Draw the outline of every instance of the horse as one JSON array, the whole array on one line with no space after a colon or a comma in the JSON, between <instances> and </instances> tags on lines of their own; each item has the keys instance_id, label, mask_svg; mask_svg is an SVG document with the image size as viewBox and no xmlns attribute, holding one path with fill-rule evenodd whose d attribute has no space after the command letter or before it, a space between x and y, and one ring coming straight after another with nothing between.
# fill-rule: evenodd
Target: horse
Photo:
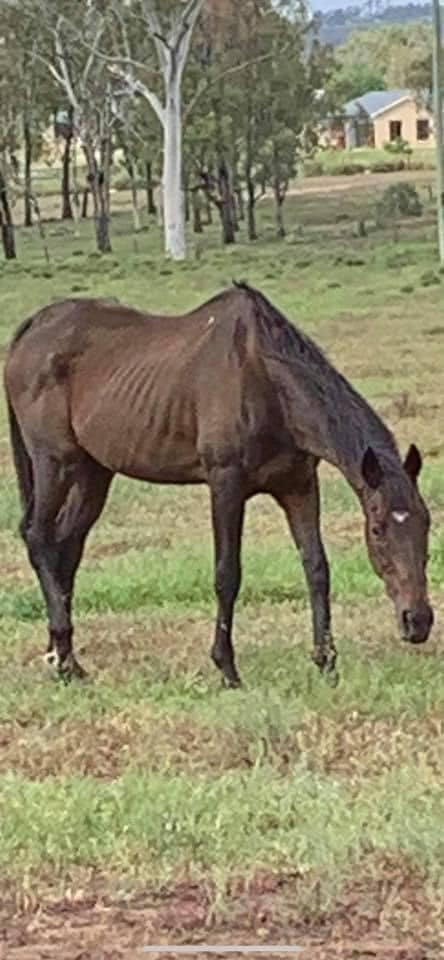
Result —
<instances>
[{"instance_id":1,"label":"horse","mask_svg":"<svg viewBox=\"0 0 444 960\"><path fill-rule=\"evenodd\" d=\"M240 552L246 501L258 494L269 494L284 511L293 540L301 555L310 598L313 626L313 660L331 683L337 682L335 646L331 630L329 566L321 535L318 466L323 459L338 469L355 492L363 509L368 556L394 605L402 638L415 644L426 641L433 623L426 576L430 515L417 485L423 459L413 443L402 461L394 436L377 414L307 335L295 327L258 289L237 282L191 312L175 316L151 315L105 299L68 299L47 306L21 324L10 345L4 369L11 443L23 513L20 530L46 602L49 636L47 655L65 679L86 676L73 651L72 603L75 577L88 533L102 513L114 474L162 484L205 484L209 487L215 555L216 624L210 655L228 687L240 685L232 638L234 608L241 582Z\"/></svg>"}]
</instances>

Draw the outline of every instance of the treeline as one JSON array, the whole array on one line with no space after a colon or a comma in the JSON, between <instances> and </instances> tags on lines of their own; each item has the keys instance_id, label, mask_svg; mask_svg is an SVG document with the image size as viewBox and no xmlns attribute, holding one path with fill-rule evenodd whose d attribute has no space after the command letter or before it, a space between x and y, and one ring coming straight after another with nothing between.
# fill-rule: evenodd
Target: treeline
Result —
<instances>
[{"instance_id":1,"label":"treeline","mask_svg":"<svg viewBox=\"0 0 444 960\"><path fill-rule=\"evenodd\" d=\"M331 96L336 103L345 102L363 94L372 89L396 89L405 88L414 90L423 98L431 98L432 62L432 25L422 23L394 25L363 30L357 30L350 35L345 43L335 50L336 67L331 75L329 83Z\"/></svg>"},{"instance_id":2,"label":"treeline","mask_svg":"<svg viewBox=\"0 0 444 960\"><path fill-rule=\"evenodd\" d=\"M430 23L432 18L432 4L411 3L396 5L390 5L373 0L369 1L359 6L341 7L325 12L319 11L317 15L319 19L319 36L322 42L335 46L344 42L352 32L358 29L366 29L393 24L402 25L417 23Z\"/></svg>"},{"instance_id":3,"label":"treeline","mask_svg":"<svg viewBox=\"0 0 444 960\"><path fill-rule=\"evenodd\" d=\"M303 157L313 149L317 122L327 105L319 90L326 90L335 67L330 49L321 45L311 21L299 2L266 0L110 0L0 0L0 223L5 257L15 257L15 240L10 198L19 190L24 197L26 227L40 215L32 168L42 155L48 131L54 129L63 157L60 176L61 216L76 221L81 217L81 195L91 197L98 251L110 251L112 243L110 187L117 156L122 157L131 194L135 231L140 228L140 190L145 185L149 213L155 214L154 186L161 183L159 216L163 221L166 253L179 259L185 256L185 220L189 218L198 233L213 216L219 217L224 243L235 243L240 220L245 220L251 241L256 238L256 201L268 189L274 196L278 235L285 234L283 210L289 183Z\"/></svg>"}]
</instances>

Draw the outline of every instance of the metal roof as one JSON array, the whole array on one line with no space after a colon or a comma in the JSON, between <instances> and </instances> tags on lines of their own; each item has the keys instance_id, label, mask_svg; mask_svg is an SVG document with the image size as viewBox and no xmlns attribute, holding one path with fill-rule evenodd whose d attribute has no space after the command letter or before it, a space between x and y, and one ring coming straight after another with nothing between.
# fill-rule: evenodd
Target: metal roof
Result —
<instances>
[{"instance_id":1,"label":"metal roof","mask_svg":"<svg viewBox=\"0 0 444 960\"><path fill-rule=\"evenodd\" d=\"M344 107L345 116L352 118L357 116L363 112L372 118L383 112L398 103L406 99L415 98L410 90L406 89L394 89L383 91L371 91L346 103Z\"/></svg>"}]
</instances>

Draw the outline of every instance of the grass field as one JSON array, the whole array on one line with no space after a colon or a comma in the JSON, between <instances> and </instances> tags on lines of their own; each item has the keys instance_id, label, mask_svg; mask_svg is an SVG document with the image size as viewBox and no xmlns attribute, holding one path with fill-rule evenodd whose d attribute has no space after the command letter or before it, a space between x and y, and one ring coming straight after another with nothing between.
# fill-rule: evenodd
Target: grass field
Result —
<instances>
[{"instance_id":1,"label":"grass field","mask_svg":"<svg viewBox=\"0 0 444 960\"><path fill-rule=\"evenodd\" d=\"M443 277L438 270L432 210L400 230L399 244L381 229L357 239L352 224L362 215L370 220L379 188L372 181L356 190L293 196L287 203L288 241L274 241L270 206L261 205L261 242L222 250L216 224L184 265L164 262L158 228L153 224L134 241L123 201L113 229L113 254L103 259L94 254L92 224L83 224L80 239L56 222L46 225L52 263L45 264L33 231L18 234L19 262L0 266L0 345L4 348L15 325L37 307L66 294L112 295L145 309L176 311L192 307L238 277L257 285L316 340L391 424L403 449L415 440L426 458L422 482L433 517L430 582L437 623L424 649L407 649L398 638L393 612L370 568L363 544L361 516L352 492L331 468L322 467L324 531L332 566L335 634L340 658L341 683L334 691L322 682L310 660L310 620L302 572L277 507L261 497L249 506L244 552L244 583L237 614L236 647L245 685L241 691L224 691L208 657L214 612L208 495L205 490L145 486L118 478L104 516L92 534L79 577L76 602L77 649L93 680L86 686L60 686L42 663L47 635L42 602L17 533L18 512L3 404L0 422L1 457L0 538L3 562L0 589L0 923L7 960L137 956L144 942L299 942L310 958L439 958L444 950L444 703L442 618L444 610L444 326Z\"/></svg>"}]
</instances>

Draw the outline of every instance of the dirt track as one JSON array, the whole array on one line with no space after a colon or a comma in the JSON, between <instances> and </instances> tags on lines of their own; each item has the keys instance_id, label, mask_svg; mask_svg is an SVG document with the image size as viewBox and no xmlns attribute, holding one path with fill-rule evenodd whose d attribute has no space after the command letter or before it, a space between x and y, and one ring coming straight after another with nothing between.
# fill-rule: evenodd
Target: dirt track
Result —
<instances>
[{"instance_id":1,"label":"dirt track","mask_svg":"<svg viewBox=\"0 0 444 960\"><path fill-rule=\"evenodd\" d=\"M325 193L343 192L349 190L370 189L376 186L383 187L391 183L403 181L410 181L414 180L416 184L432 184L435 179L434 171L417 171L406 170L397 172L379 173L357 174L350 176L324 176L303 179L300 184L292 185L288 195L309 194L319 195Z\"/></svg>"}]
</instances>

